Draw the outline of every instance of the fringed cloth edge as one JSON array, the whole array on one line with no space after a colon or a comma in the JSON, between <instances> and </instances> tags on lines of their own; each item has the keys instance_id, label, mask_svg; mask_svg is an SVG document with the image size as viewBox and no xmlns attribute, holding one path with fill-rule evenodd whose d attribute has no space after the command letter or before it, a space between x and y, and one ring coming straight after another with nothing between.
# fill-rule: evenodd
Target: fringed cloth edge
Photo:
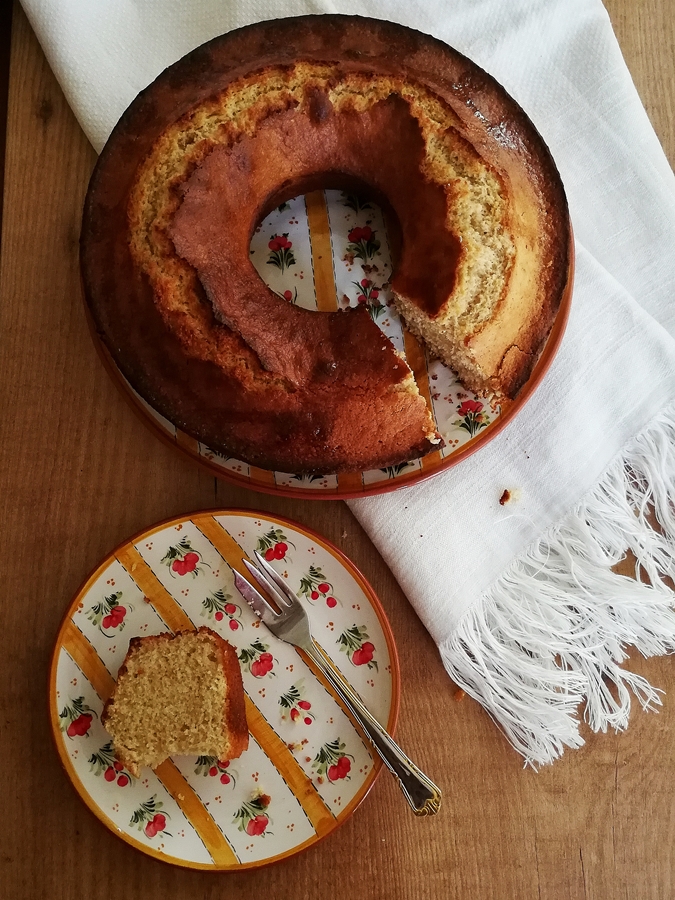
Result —
<instances>
[{"instance_id":1,"label":"fringed cloth edge","mask_svg":"<svg viewBox=\"0 0 675 900\"><path fill-rule=\"evenodd\" d=\"M621 668L631 645L646 657L671 653L675 647L675 593L665 580L675 578L675 404L657 416L638 437L622 450L595 488L561 521L519 556L460 621L454 633L438 647L446 669L455 682L482 705L503 730L513 747L533 766L550 763L562 755L565 747L577 748L584 743L579 731L579 711L594 732L627 728L632 694L646 711L661 705L660 692L642 677ZM636 557L636 580L611 571L626 555L627 549ZM660 529L653 528L649 515L655 516Z\"/></svg>"}]
</instances>

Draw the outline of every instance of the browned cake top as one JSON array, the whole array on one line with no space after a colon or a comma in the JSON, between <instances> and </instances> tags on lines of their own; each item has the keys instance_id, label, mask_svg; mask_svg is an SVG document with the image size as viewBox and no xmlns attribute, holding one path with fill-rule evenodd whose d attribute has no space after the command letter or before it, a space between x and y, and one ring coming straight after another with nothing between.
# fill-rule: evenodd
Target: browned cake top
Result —
<instances>
[{"instance_id":1,"label":"browned cake top","mask_svg":"<svg viewBox=\"0 0 675 900\"><path fill-rule=\"evenodd\" d=\"M122 371L143 396L177 425L217 449L264 466L290 471L361 469L389 464L426 452L435 444L432 420L406 366L363 309L319 315L287 304L263 284L248 258L249 239L256 222L282 200L316 187L368 186L399 221L402 242L392 288L430 318L457 323L457 339L481 364L498 372L511 346L534 358L553 321L566 275L566 205L553 163L529 121L498 85L461 55L430 38L389 23L338 16L322 16L259 24L215 40L165 72L131 107L112 136L93 177L85 211L82 260L86 295L99 331ZM527 278L513 278L514 262L522 257Z\"/></svg>"},{"instance_id":2,"label":"browned cake top","mask_svg":"<svg viewBox=\"0 0 675 900\"><path fill-rule=\"evenodd\" d=\"M244 134L234 145L220 144L200 163L184 186L184 197L168 230L179 255L194 267L218 316L252 348L265 369L282 376L295 386L312 384L319 391L327 384L363 388L365 381L399 382L404 368L392 356L393 348L370 327L357 327L352 313L317 314L286 302L267 288L251 264L248 251L251 233L266 206L305 191L317 179L325 185L367 183L377 195L390 198L405 237L397 278L407 284L430 305L441 306L451 290L460 246L457 237L445 229L446 197L443 188L423 178L424 143L416 120L411 116L408 105L395 93L364 110L336 110L325 92L311 86L304 89L303 104L266 116L251 135ZM262 86L268 76L265 72L259 79Z\"/></svg>"}]
</instances>

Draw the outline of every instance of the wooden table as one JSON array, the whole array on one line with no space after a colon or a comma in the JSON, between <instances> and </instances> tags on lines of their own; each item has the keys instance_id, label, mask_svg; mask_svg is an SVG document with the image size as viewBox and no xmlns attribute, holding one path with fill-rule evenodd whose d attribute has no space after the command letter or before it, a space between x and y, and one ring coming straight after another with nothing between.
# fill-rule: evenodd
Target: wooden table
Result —
<instances>
[{"instance_id":1,"label":"wooden table","mask_svg":"<svg viewBox=\"0 0 675 900\"><path fill-rule=\"evenodd\" d=\"M2 525L0 633L3 637L0 758L1 802L0 894L12 900L82 897L133 900L256 896L287 900L310 896L353 898L468 898L648 900L675 896L675 669L670 659L632 660L631 667L667 690L659 716L635 712L627 734L586 735L587 745L538 773L525 769L482 709L467 698L458 703L432 642L381 559L344 504L271 498L219 482L158 441L129 409L101 365L86 327L79 285L77 248L82 201L95 156L69 109L20 7L13 7L0 276L0 383L3 387L0 508ZM201 508L232 506L258 508L292 517L326 535L355 560L381 598L398 641L403 684L398 739L444 789L445 803L437 818L416 820L386 772L351 820L325 842L279 866L236 874L211 874L173 868L142 855L116 838L85 809L61 768L51 742L46 701L48 663L58 625L67 604L87 572L119 541L165 517ZM672 163L675 158L675 12L672 0L609 0L609 10L635 81Z\"/></svg>"}]
</instances>

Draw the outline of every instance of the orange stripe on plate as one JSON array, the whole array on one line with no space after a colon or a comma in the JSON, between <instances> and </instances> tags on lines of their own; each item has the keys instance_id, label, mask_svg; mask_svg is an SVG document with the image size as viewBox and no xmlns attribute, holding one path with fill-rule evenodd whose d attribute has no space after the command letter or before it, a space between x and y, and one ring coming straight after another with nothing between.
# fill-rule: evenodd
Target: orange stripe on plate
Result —
<instances>
[{"instance_id":1,"label":"orange stripe on plate","mask_svg":"<svg viewBox=\"0 0 675 900\"><path fill-rule=\"evenodd\" d=\"M177 444L182 448L193 454L199 455L199 445L197 440L176 428L175 440Z\"/></svg>"},{"instance_id":2,"label":"orange stripe on plate","mask_svg":"<svg viewBox=\"0 0 675 900\"><path fill-rule=\"evenodd\" d=\"M416 338L406 329L404 332L404 343L406 360L413 373L420 392L430 406L431 400L429 386L429 381L425 355L423 348Z\"/></svg>"},{"instance_id":3,"label":"orange stripe on plate","mask_svg":"<svg viewBox=\"0 0 675 900\"><path fill-rule=\"evenodd\" d=\"M363 476L361 472L350 472L348 473L340 473L338 476L338 489L344 491L359 491L363 490Z\"/></svg>"},{"instance_id":4,"label":"orange stripe on plate","mask_svg":"<svg viewBox=\"0 0 675 900\"><path fill-rule=\"evenodd\" d=\"M239 865L239 861L217 825L197 795L179 770L171 760L167 760L153 770L162 782L197 832L204 843L215 864L220 867L233 867Z\"/></svg>"},{"instance_id":5,"label":"orange stripe on plate","mask_svg":"<svg viewBox=\"0 0 675 900\"><path fill-rule=\"evenodd\" d=\"M423 347L410 332L404 329L404 343L406 360L414 375L420 394L424 397L429 409L433 412L428 372L425 353ZM442 459L440 451L434 451L422 458L421 463L423 469L436 468Z\"/></svg>"},{"instance_id":6,"label":"orange stripe on plate","mask_svg":"<svg viewBox=\"0 0 675 900\"><path fill-rule=\"evenodd\" d=\"M218 522L212 515L191 517L192 522L221 554L230 567L238 572L244 577L248 579L250 575L241 560L248 555L236 541Z\"/></svg>"},{"instance_id":7,"label":"orange stripe on plate","mask_svg":"<svg viewBox=\"0 0 675 900\"><path fill-rule=\"evenodd\" d=\"M127 546L118 552L116 557L155 608L170 629L175 632L181 630L194 630L195 626L187 615L157 578L152 570L133 546Z\"/></svg>"},{"instance_id":8,"label":"orange stripe on plate","mask_svg":"<svg viewBox=\"0 0 675 900\"><path fill-rule=\"evenodd\" d=\"M335 818L326 806L305 773L286 746L247 695L246 698L246 711L249 730L274 764L305 811L318 836L322 836L335 828Z\"/></svg>"},{"instance_id":9,"label":"orange stripe on plate","mask_svg":"<svg viewBox=\"0 0 675 900\"><path fill-rule=\"evenodd\" d=\"M422 469L425 470L434 469L438 467L443 460L443 458L440 451L433 451L422 458L421 461Z\"/></svg>"},{"instance_id":10,"label":"orange stripe on plate","mask_svg":"<svg viewBox=\"0 0 675 900\"><path fill-rule=\"evenodd\" d=\"M267 722L253 702L246 695L246 711L249 730L272 761L304 809L318 835L325 834L334 827L334 816L326 806L303 770L299 765L286 745ZM223 527L211 516L194 516L191 521L217 549L230 567L246 577L250 577L242 562L242 558L246 555L241 547Z\"/></svg>"},{"instance_id":11,"label":"orange stripe on plate","mask_svg":"<svg viewBox=\"0 0 675 900\"><path fill-rule=\"evenodd\" d=\"M335 282L329 220L324 191L314 191L305 195L305 201L309 228L316 298L318 311L329 312L338 310L338 303Z\"/></svg>"},{"instance_id":12,"label":"orange stripe on plate","mask_svg":"<svg viewBox=\"0 0 675 900\"><path fill-rule=\"evenodd\" d=\"M65 624L61 639L62 645L83 672L101 699L105 702L111 694L115 683L113 678L108 671L93 646L80 630L75 626L72 620L68 620Z\"/></svg>"},{"instance_id":13,"label":"orange stripe on plate","mask_svg":"<svg viewBox=\"0 0 675 900\"><path fill-rule=\"evenodd\" d=\"M249 558L243 549L225 528L221 526L213 516L196 516L191 519L193 523L220 553L230 568L236 571L248 580L252 577L242 562L243 558ZM259 585L255 586L260 589Z\"/></svg>"},{"instance_id":14,"label":"orange stripe on plate","mask_svg":"<svg viewBox=\"0 0 675 900\"><path fill-rule=\"evenodd\" d=\"M268 485L275 485L274 471L259 468L254 466L249 466L249 476L252 481Z\"/></svg>"}]
</instances>

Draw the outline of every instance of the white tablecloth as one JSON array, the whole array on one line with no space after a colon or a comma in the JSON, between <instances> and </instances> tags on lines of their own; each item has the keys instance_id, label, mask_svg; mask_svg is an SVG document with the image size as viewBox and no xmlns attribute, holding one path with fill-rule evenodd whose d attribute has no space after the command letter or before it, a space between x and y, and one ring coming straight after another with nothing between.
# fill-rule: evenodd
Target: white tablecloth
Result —
<instances>
[{"instance_id":1,"label":"white tablecloth","mask_svg":"<svg viewBox=\"0 0 675 900\"><path fill-rule=\"evenodd\" d=\"M671 652L675 636L673 597L661 576L675 574L673 560L675 481L675 180L632 84L600 0L460 0L432 3L410 0L344 2L181 0L23 0L23 5L75 113L98 150L135 94L180 56L216 34L259 20L294 14L340 12L390 19L437 36L465 53L495 76L524 107L552 150L566 186L577 243L577 271L571 320L561 349L539 390L508 429L478 454L453 469L413 488L349 504L394 572L419 615L429 629L453 678L485 706L523 756L533 764L551 762L566 746L579 747L578 716L584 714L594 729L625 728L633 692L646 707L659 703L657 690L621 668L625 645L634 644L645 654ZM615 575L610 569L628 545L651 576L651 586ZM654 533L645 516L645 503L654 500L665 534ZM520 499L502 507L498 501L506 487Z\"/></svg>"}]
</instances>

